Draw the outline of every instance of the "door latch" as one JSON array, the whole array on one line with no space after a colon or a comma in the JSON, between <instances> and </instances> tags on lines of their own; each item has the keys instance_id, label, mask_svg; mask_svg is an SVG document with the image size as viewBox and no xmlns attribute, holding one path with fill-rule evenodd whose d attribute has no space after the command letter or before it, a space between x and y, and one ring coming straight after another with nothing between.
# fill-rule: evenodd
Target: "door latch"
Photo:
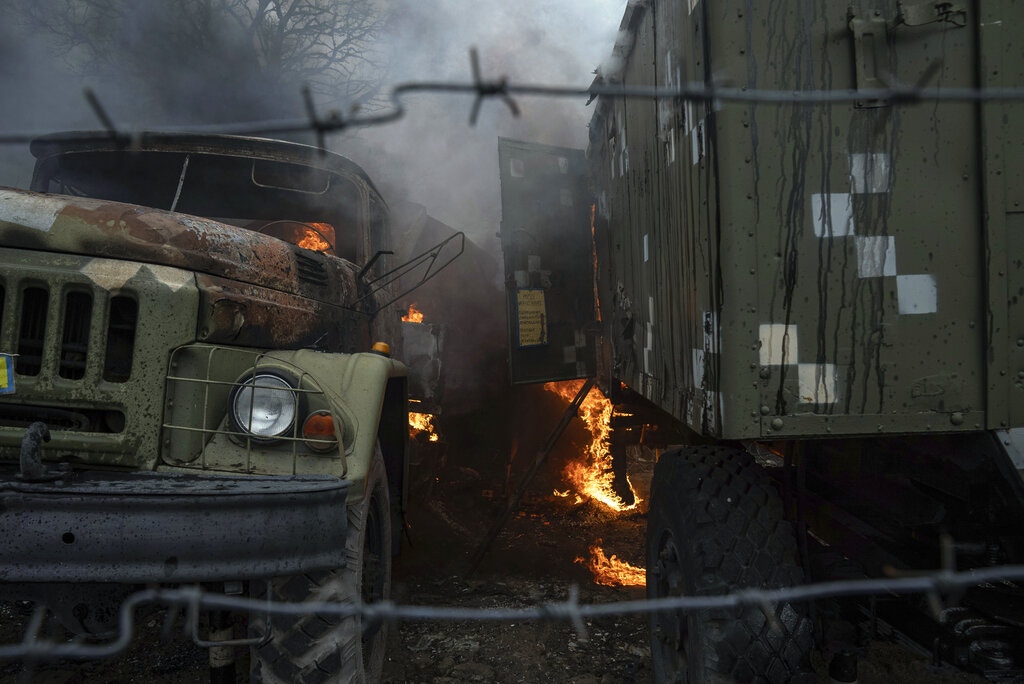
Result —
<instances>
[{"instance_id":1,"label":"door latch","mask_svg":"<svg viewBox=\"0 0 1024 684\"><path fill-rule=\"evenodd\" d=\"M915 4L908 4L901 1L897 3L897 12L895 20L896 25L900 24L912 27L938 22L946 22L961 28L966 26L967 22L966 6L960 3L950 2L946 0L936 0L929 2L923 2Z\"/></svg>"},{"instance_id":2,"label":"door latch","mask_svg":"<svg viewBox=\"0 0 1024 684\"><path fill-rule=\"evenodd\" d=\"M887 22L877 9L866 17L858 17L851 10L848 15L848 24L853 35L856 85L857 90L882 90L888 87L891 81L890 74L891 64ZM857 108L869 108L885 106L885 101L877 99L866 99L856 101Z\"/></svg>"}]
</instances>

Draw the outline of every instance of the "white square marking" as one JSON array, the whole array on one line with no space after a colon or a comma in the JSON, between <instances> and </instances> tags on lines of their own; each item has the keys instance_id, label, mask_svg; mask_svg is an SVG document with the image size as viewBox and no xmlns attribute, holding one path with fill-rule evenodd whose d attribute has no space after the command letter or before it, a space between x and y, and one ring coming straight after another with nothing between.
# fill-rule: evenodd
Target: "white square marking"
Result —
<instances>
[{"instance_id":1,"label":"white square marking","mask_svg":"<svg viewBox=\"0 0 1024 684\"><path fill-rule=\"evenodd\" d=\"M864 278L887 276L893 276L897 274L894 237L890 236L855 237L856 245L859 277Z\"/></svg>"},{"instance_id":2,"label":"white square marking","mask_svg":"<svg viewBox=\"0 0 1024 684\"><path fill-rule=\"evenodd\" d=\"M705 352L701 349L692 349L692 363L693 381L695 387L700 387L704 381L705 367L704 358Z\"/></svg>"},{"instance_id":3,"label":"white square marking","mask_svg":"<svg viewBox=\"0 0 1024 684\"><path fill-rule=\"evenodd\" d=\"M761 366L775 366L797 363L797 326L780 324L760 324L759 329L759 338L760 342L759 357Z\"/></svg>"},{"instance_id":4,"label":"white square marking","mask_svg":"<svg viewBox=\"0 0 1024 684\"><path fill-rule=\"evenodd\" d=\"M814 231L817 237L841 237L855 234L854 221L852 209L851 195L847 193L830 193L826 194L816 193L811 196Z\"/></svg>"},{"instance_id":5,"label":"white square marking","mask_svg":"<svg viewBox=\"0 0 1024 684\"><path fill-rule=\"evenodd\" d=\"M905 275L897 276L897 293L899 313L911 315L937 313L937 286L934 276L930 274L920 274L918 275Z\"/></svg>"},{"instance_id":6,"label":"white square marking","mask_svg":"<svg viewBox=\"0 0 1024 684\"><path fill-rule=\"evenodd\" d=\"M832 364L798 364L798 390L800 403L832 404L836 403L836 366Z\"/></svg>"},{"instance_id":7,"label":"white square marking","mask_svg":"<svg viewBox=\"0 0 1024 684\"><path fill-rule=\"evenodd\" d=\"M849 155L851 189L856 193L885 193L889 191L890 185L890 173L891 167L889 154L880 153L858 153Z\"/></svg>"}]
</instances>

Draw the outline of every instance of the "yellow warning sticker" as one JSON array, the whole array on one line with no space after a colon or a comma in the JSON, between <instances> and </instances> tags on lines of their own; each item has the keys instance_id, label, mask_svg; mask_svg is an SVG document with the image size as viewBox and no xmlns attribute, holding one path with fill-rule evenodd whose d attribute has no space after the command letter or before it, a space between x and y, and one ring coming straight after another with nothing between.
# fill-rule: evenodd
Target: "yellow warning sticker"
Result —
<instances>
[{"instance_id":1,"label":"yellow warning sticker","mask_svg":"<svg viewBox=\"0 0 1024 684\"><path fill-rule=\"evenodd\" d=\"M541 289L519 289L517 293L517 309L518 345L522 347L548 344L545 292Z\"/></svg>"},{"instance_id":2,"label":"yellow warning sticker","mask_svg":"<svg viewBox=\"0 0 1024 684\"><path fill-rule=\"evenodd\" d=\"M13 356L6 354L0 354L0 394L12 394L15 390L13 367Z\"/></svg>"}]
</instances>

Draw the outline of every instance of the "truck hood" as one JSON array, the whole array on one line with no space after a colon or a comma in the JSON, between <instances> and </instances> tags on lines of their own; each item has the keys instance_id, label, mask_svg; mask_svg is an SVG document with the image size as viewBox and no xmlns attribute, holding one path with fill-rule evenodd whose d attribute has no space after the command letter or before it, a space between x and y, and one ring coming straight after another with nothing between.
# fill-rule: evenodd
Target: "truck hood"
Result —
<instances>
[{"instance_id":1,"label":"truck hood","mask_svg":"<svg viewBox=\"0 0 1024 684\"><path fill-rule=\"evenodd\" d=\"M303 249L279 239L205 218L117 202L35 192L0 187L0 244L12 247L145 262L181 268L297 295L340 306L353 307L357 299L356 266L344 259Z\"/></svg>"}]
</instances>

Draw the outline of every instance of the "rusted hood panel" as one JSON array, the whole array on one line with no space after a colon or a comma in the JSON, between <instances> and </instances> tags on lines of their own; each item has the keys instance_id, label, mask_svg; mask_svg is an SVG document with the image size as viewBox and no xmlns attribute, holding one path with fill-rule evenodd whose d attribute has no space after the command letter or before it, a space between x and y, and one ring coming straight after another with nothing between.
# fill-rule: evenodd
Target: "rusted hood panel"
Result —
<instances>
[{"instance_id":1,"label":"rusted hood panel","mask_svg":"<svg viewBox=\"0 0 1024 684\"><path fill-rule=\"evenodd\" d=\"M116 202L0 188L0 245L145 262L182 268L350 307L356 299L356 270L354 265L342 259L299 248L278 239L209 219Z\"/></svg>"}]
</instances>

